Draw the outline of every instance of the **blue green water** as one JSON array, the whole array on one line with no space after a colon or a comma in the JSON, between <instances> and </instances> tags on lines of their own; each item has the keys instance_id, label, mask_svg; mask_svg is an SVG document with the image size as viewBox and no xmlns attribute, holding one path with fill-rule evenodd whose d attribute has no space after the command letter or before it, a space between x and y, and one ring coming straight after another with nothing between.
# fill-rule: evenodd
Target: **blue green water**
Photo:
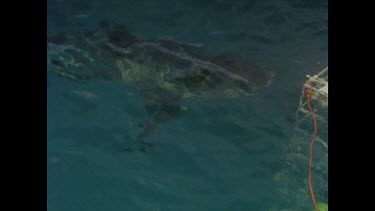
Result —
<instances>
[{"instance_id":1,"label":"blue green water","mask_svg":"<svg viewBox=\"0 0 375 211\"><path fill-rule=\"evenodd\" d=\"M53 71L47 71L48 79L47 133L48 211L124 211L163 210L183 211L220 210L227 211L268 210L276 205L286 206L276 192L272 177L281 169L282 145L288 143L292 135L295 112L297 108L301 87L307 74L315 74L328 64L328 44L327 1L288 0L254 1L184 0L176 1L126 0L97 1L48 0L48 32L73 29L89 29L94 27L102 20L109 19L125 23L148 39L170 34L181 40L202 43L214 52L231 51L239 53L277 72L278 76L271 86L258 95L232 99L186 99L181 103L186 109L179 119L162 124L148 140L157 143L147 154L137 150L137 134L141 131L137 124L147 117L143 101L136 87L123 83L97 80L81 83L57 76Z\"/></svg>"}]
</instances>

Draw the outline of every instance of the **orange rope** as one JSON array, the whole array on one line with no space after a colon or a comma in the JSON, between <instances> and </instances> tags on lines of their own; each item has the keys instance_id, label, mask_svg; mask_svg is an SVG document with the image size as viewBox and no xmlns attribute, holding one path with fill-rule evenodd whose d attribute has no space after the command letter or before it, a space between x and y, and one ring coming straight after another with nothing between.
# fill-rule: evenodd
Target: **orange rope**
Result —
<instances>
[{"instance_id":1,"label":"orange rope","mask_svg":"<svg viewBox=\"0 0 375 211\"><path fill-rule=\"evenodd\" d=\"M309 164L308 183L310 192L316 211L320 211L320 210L316 202L312 184L312 171L313 151L313 145L315 141L317 135L318 129L316 117L313 110L311 105L310 100L314 92L313 91L312 83L311 80L309 80L305 83L307 83L311 86L310 87L309 89L305 91L305 93L307 100L307 104L311 114L313 120L314 126L314 132L310 145L310 151Z\"/></svg>"}]
</instances>

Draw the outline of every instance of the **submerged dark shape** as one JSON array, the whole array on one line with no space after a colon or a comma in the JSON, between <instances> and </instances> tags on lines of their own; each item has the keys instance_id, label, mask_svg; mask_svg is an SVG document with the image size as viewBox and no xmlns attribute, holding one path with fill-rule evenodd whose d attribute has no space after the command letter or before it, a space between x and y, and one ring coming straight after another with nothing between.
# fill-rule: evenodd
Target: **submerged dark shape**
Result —
<instances>
[{"instance_id":1,"label":"submerged dark shape","mask_svg":"<svg viewBox=\"0 0 375 211\"><path fill-rule=\"evenodd\" d=\"M139 41L142 41L143 39L142 37L130 31L126 26L117 24L109 21L102 21L100 25L106 32L109 39L109 42L113 44L122 48L126 48L130 46L132 44Z\"/></svg>"},{"instance_id":2,"label":"submerged dark shape","mask_svg":"<svg viewBox=\"0 0 375 211\"><path fill-rule=\"evenodd\" d=\"M269 85L274 77L274 73L263 69L240 56L232 53L225 53L217 55L210 52L201 44L179 41L172 37L164 37L154 40L146 40L140 36L130 31L127 27L107 21L100 23L101 28L95 31L59 33L48 36L48 43L58 46L72 46L86 53L85 57L73 57L74 62L92 70L92 77L97 77L109 80L122 80L137 86L145 102L145 106L149 116L140 126L143 130L137 138L142 142L144 138L153 134L159 124L179 117L182 111L180 103L182 99L197 96L214 96L223 95L227 97L232 97L255 94ZM69 70L64 62L53 61L63 75L78 80L80 72L73 72ZM94 61L100 61L110 66L112 70L98 68Z\"/></svg>"}]
</instances>

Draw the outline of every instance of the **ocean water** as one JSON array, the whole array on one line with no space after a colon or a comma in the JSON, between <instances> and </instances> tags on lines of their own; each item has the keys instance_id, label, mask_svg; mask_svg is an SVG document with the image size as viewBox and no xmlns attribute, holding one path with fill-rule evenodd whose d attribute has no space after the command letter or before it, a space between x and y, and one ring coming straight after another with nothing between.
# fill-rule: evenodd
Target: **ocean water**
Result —
<instances>
[{"instance_id":1,"label":"ocean water","mask_svg":"<svg viewBox=\"0 0 375 211\"><path fill-rule=\"evenodd\" d=\"M274 176L280 170L282 149L292 138L296 111L301 90L306 74L314 75L328 65L328 0L249 0L245 1L215 0L200 1L196 0L47 0L48 11L47 33L77 29L83 30L95 28L101 20L111 20L125 24L144 37L151 39L166 35L174 36L179 40L201 43L214 52L233 51L275 71L278 75L270 86L257 95L231 99L190 98L181 101L185 110L179 118L160 125L153 136L147 137L147 141L157 143L147 152L137 151L137 136L141 130L137 125L148 116L139 90L130 84L96 79L85 82L79 82L58 76L53 70L47 67L47 158L48 188L47 203L49 211L147 211L208 211L212 210L233 211L266 211L272 208L290 206L278 195L274 182Z\"/></svg>"}]
</instances>

